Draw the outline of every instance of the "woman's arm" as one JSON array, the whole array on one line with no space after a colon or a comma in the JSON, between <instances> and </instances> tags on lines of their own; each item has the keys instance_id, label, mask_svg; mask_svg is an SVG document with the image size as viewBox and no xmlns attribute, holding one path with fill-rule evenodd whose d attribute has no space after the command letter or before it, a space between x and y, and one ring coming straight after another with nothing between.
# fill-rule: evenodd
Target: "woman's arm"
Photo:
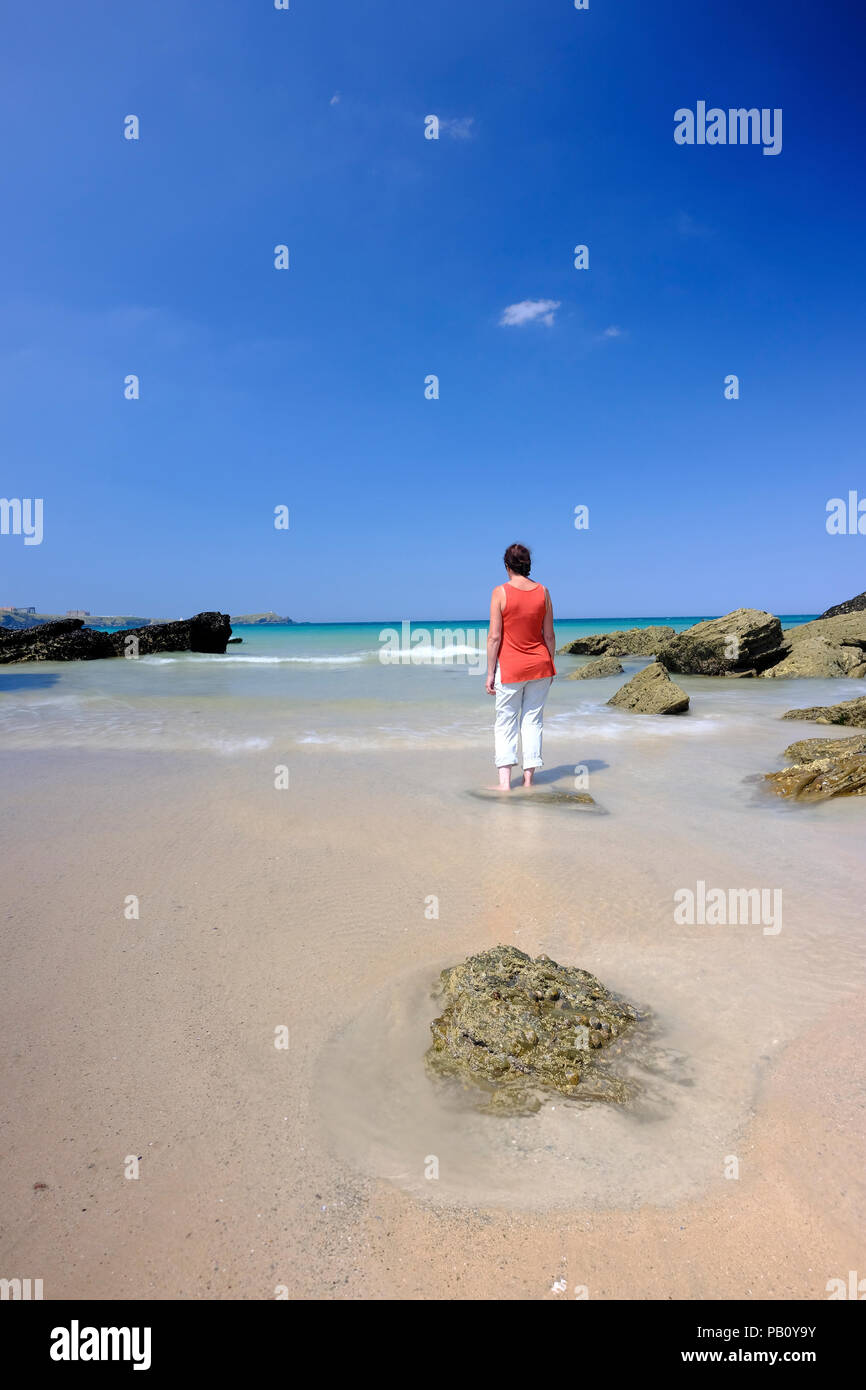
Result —
<instances>
[{"instance_id":1,"label":"woman's arm","mask_svg":"<svg viewBox=\"0 0 866 1390\"><path fill-rule=\"evenodd\" d=\"M498 586L493 592L491 602L488 637L487 642L487 658L488 664L486 686L487 694L495 694L494 680L497 661L502 640L502 611L504 595L502 586Z\"/></svg>"},{"instance_id":2,"label":"woman's arm","mask_svg":"<svg viewBox=\"0 0 866 1390\"><path fill-rule=\"evenodd\" d=\"M555 655L555 640L553 614L552 601L548 590L545 589L546 600L544 617L543 622L543 639L548 649L552 661L554 661Z\"/></svg>"}]
</instances>

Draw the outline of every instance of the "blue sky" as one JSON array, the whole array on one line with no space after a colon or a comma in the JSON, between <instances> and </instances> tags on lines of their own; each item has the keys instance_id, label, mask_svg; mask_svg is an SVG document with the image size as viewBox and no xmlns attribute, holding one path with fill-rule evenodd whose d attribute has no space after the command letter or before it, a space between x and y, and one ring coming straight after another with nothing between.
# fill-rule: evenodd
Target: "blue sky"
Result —
<instances>
[{"instance_id":1,"label":"blue sky","mask_svg":"<svg viewBox=\"0 0 866 1390\"><path fill-rule=\"evenodd\" d=\"M440 0L434 7L387 0L296 0L282 13L268 0L67 4L52 0L7 15L0 67L4 199L0 404L4 431L0 496L44 498L43 544L0 535L0 603L172 617L209 607L235 612L272 608L309 620L482 616L507 542L526 541L563 617L721 612L746 603L783 612L817 611L866 588L866 536L826 534L827 499L865 488L864 437L863 111L859 85L864 21L849 4L738 0L724 7L596 0L582 13L568 0ZM674 111L703 99L710 105L783 108L783 151L674 144ZM540 299L557 303L551 322L501 323L507 306ZM438 141L424 140L425 115L446 122ZM589 245L590 270L573 269L573 246ZM126 374L140 375L141 399L124 400ZM276 244L290 246L290 270L273 269ZM290 507L289 532L272 528L276 505ZM122 138L127 114L140 116L140 140ZM723 399L727 374L740 376L740 400ZM574 530L575 505L589 506L589 530ZM440 399L424 399L427 375L439 375Z\"/></svg>"}]
</instances>

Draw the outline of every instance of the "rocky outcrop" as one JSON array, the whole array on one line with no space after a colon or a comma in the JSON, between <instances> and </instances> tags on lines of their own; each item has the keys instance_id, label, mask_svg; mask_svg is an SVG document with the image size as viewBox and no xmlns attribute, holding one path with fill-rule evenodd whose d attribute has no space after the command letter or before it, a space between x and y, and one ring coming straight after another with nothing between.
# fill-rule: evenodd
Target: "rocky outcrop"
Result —
<instances>
[{"instance_id":1,"label":"rocky outcrop","mask_svg":"<svg viewBox=\"0 0 866 1390\"><path fill-rule=\"evenodd\" d=\"M498 946L474 956L440 975L441 1014L431 1024L433 1042L424 1059L430 1076L462 1084L473 1103L484 1111L515 1114L536 1112L545 1100L557 1096L622 1101L628 1097L628 1088L605 1068L601 1053L633 1029L640 1016L636 1009L607 990L587 971L562 966L542 955L535 959L512 946Z\"/></svg>"},{"instance_id":2,"label":"rocky outcrop","mask_svg":"<svg viewBox=\"0 0 866 1390\"><path fill-rule=\"evenodd\" d=\"M866 672L865 652L856 646L837 645L818 633L812 633L793 643L790 653L777 664L761 673L764 678L820 678L862 677Z\"/></svg>"},{"instance_id":3,"label":"rocky outcrop","mask_svg":"<svg viewBox=\"0 0 866 1390\"><path fill-rule=\"evenodd\" d=\"M866 696L859 697L830 706L788 710L782 715L782 719L788 719L818 722L822 724L841 725L856 727L866 727Z\"/></svg>"},{"instance_id":4,"label":"rocky outcrop","mask_svg":"<svg viewBox=\"0 0 866 1390\"><path fill-rule=\"evenodd\" d=\"M656 657L669 670L676 673L711 676L722 676L735 672L753 670L762 671L785 657L789 650L778 618L764 610L738 609L719 618L702 621L674 637L660 648Z\"/></svg>"},{"instance_id":5,"label":"rocky outcrop","mask_svg":"<svg viewBox=\"0 0 866 1390\"><path fill-rule=\"evenodd\" d=\"M17 631L0 631L0 664L24 661L90 660L125 656L130 651L139 656L162 652L190 651L223 654L231 632L228 615L205 611L188 620L127 629L112 633L85 628L82 619L64 619Z\"/></svg>"},{"instance_id":6,"label":"rocky outcrop","mask_svg":"<svg viewBox=\"0 0 866 1390\"><path fill-rule=\"evenodd\" d=\"M227 643L232 631L229 616L218 612L202 612L189 619L167 623L151 624L144 628L123 630L110 634L110 640L115 646L115 654L124 655L129 637L134 636L138 643L138 655L142 656L162 652L188 651L202 653L224 653Z\"/></svg>"},{"instance_id":7,"label":"rocky outcrop","mask_svg":"<svg viewBox=\"0 0 866 1390\"><path fill-rule=\"evenodd\" d=\"M783 631L779 619L765 610L739 609L719 618L703 620L680 634L665 625L588 635L559 648L561 654L598 656L653 655L671 672L693 675L783 678L816 677L834 678L866 676L866 608L859 597L816 619ZM585 678L579 672L569 678Z\"/></svg>"},{"instance_id":8,"label":"rocky outcrop","mask_svg":"<svg viewBox=\"0 0 866 1390\"><path fill-rule=\"evenodd\" d=\"M609 655L618 657L632 655L655 656L660 646L675 635L675 630L669 626L656 625L647 627L613 631L608 633L592 634L575 640L558 649L560 654L577 655Z\"/></svg>"},{"instance_id":9,"label":"rocky outcrop","mask_svg":"<svg viewBox=\"0 0 866 1390\"><path fill-rule=\"evenodd\" d=\"M787 767L778 772L766 774L766 779L777 794L802 801L820 801L839 796L862 795L866 792L866 755L860 754L834 755Z\"/></svg>"},{"instance_id":10,"label":"rocky outcrop","mask_svg":"<svg viewBox=\"0 0 866 1390\"><path fill-rule=\"evenodd\" d=\"M866 591L851 599L843 602L828 609L821 617L825 619L845 614L862 611L866 610Z\"/></svg>"},{"instance_id":11,"label":"rocky outcrop","mask_svg":"<svg viewBox=\"0 0 866 1390\"><path fill-rule=\"evenodd\" d=\"M784 637L789 649L789 655L774 669L765 673L769 676L800 676L861 677L866 675L866 611L853 611L822 618L785 630Z\"/></svg>"},{"instance_id":12,"label":"rocky outcrop","mask_svg":"<svg viewBox=\"0 0 866 1390\"><path fill-rule=\"evenodd\" d=\"M623 673L623 667L617 657L609 655L605 655L589 662L584 666L568 674L564 679L575 680L583 680L600 678Z\"/></svg>"},{"instance_id":13,"label":"rocky outcrop","mask_svg":"<svg viewBox=\"0 0 866 1390\"><path fill-rule=\"evenodd\" d=\"M87 660L115 656L109 634L85 629L81 619L61 619L56 621L13 631L3 630L0 634L0 664L22 661L73 660Z\"/></svg>"},{"instance_id":14,"label":"rocky outcrop","mask_svg":"<svg viewBox=\"0 0 866 1390\"><path fill-rule=\"evenodd\" d=\"M785 630L784 637L788 643L794 644L819 635L836 645L847 645L866 650L866 612L855 612L830 617L818 618Z\"/></svg>"},{"instance_id":15,"label":"rocky outcrop","mask_svg":"<svg viewBox=\"0 0 866 1390\"><path fill-rule=\"evenodd\" d=\"M790 745L784 752L784 757L797 764L809 763L825 757L842 757L855 754L866 754L866 734L839 738L816 738L801 740Z\"/></svg>"},{"instance_id":16,"label":"rocky outcrop","mask_svg":"<svg viewBox=\"0 0 866 1390\"><path fill-rule=\"evenodd\" d=\"M672 681L665 667L660 662L654 662L640 671L615 693L607 703L633 712L653 714L681 714L689 709L689 695Z\"/></svg>"}]
</instances>

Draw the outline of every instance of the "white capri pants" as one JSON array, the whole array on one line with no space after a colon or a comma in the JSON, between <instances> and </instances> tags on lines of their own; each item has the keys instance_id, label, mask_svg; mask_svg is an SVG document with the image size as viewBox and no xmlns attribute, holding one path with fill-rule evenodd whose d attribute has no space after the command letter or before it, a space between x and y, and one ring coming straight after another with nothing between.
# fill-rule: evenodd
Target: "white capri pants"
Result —
<instances>
[{"instance_id":1,"label":"white capri pants","mask_svg":"<svg viewBox=\"0 0 866 1390\"><path fill-rule=\"evenodd\" d=\"M496 767L509 767L518 764L518 736L521 740L523 753L522 766L525 770L543 767L542 752L543 709L553 678L545 678L514 684L502 684L498 665L495 676L495 723L494 727L495 763Z\"/></svg>"}]
</instances>

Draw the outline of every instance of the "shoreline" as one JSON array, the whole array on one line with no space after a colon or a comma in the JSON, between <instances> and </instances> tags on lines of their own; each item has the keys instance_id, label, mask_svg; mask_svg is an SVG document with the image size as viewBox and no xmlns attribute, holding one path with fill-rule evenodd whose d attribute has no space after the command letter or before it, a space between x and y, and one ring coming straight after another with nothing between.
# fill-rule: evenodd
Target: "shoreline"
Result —
<instances>
[{"instance_id":1,"label":"shoreline","mask_svg":"<svg viewBox=\"0 0 866 1390\"><path fill-rule=\"evenodd\" d=\"M44 1277L46 1298L271 1298L278 1282L298 1298L552 1298L586 1284L592 1297L822 1297L825 1280L856 1266L853 1234L863 1217L853 1093L858 1072L855 884L864 882L855 806L837 802L794 818L742 797L742 771L786 725L758 722L729 768L717 740L663 738L629 767L628 738L613 761L588 742L595 793L610 815L572 821L553 809L486 806L465 795L488 760L480 744L454 787L435 752L322 760L314 747L292 753L292 791L284 803L272 787L273 756L43 750L3 755L15 811L3 838L13 902L3 945L4 1004L18 1052L5 1058L3 1260ZM464 1199L449 1205L447 1168L434 1204L392 1179L445 1144L422 1125L406 1150L397 1120L411 1111L418 1088L375 1093L398 1164L385 1167L364 1143L337 1157L319 1075L328 1047L389 985L508 937L523 949L580 964L629 996L661 1008L674 1046L688 1054L704 1081L681 1094L706 1172L697 1195L677 1197L671 1147L658 1123L597 1140L613 1169L641 1179L628 1206L581 1200L536 1211ZM674 927L666 895L699 866L707 881L750 882L753 865L786 886L785 928L777 939L747 927L712 933ZM700 767L714 770L713 843L693 828L688 805L660 825L647 818L662 784L673 809ZM551 772L564 777L563 738L551 735ZM722 1044L696 1034L690 1015L711 1019ZM740 1154L741 1179L724 1182L722 1160ZM639 1195L656 1182L672 1194L667 1207ZM143 1154L140 1181L124 1180L123 1162ZM123 919L126 894L140 896L140 920ZM289 1052L274 1049L274 1027L289 1027ZM440 897L439 920L423 918L429 892ZM624 835L631 845L627 875L618 848ZM567 1182L574 1165L550 1170ZM54 843L37 851L50 824Z\"/></svg>"}]
</instances>

